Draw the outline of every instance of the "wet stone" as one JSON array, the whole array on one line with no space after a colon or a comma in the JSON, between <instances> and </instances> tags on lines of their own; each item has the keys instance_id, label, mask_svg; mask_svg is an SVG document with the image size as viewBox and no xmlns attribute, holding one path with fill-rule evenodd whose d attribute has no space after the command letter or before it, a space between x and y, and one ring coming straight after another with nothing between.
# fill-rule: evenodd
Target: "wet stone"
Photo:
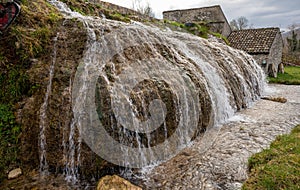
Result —
<instances>
[{"instance_id":1,"label":"wet stone","mask_svg":"<svg viewBox=\"0 0 300 190\"><path fill-rule=\"evenodd\" d=\"M179 154L172 159L156 167L145 176L146 180L144 183L145 189L153 189L155 183L156 185L154 189L182 189L197 190L195 189L237 190L241 189L243 182L247 179L248 175L247 163L248 159L251 155L269 147L270 143L279 135L289 133L296 125L300 124L300 97L297 95L300 94L300 86L271 85L273 91L269 92L272 95L285 97L288 101L284 104L280 104L276 102L260 100L252 107L237 113L243 119L242 126L240 121L234 121L227 124L223 125L219 133L212 146L203 154L199 148L203 142L199 138L195 140L194 144L184 150L193 153L189 155L189 161L185 162L186 157L180 157L180 162L174 162L179 159ZM153 181L154 174L165 174L158 177ZM189 165L180 167L183 163ZM294 102L288 102L291 98Z\"/></svg>"}]
</instances>

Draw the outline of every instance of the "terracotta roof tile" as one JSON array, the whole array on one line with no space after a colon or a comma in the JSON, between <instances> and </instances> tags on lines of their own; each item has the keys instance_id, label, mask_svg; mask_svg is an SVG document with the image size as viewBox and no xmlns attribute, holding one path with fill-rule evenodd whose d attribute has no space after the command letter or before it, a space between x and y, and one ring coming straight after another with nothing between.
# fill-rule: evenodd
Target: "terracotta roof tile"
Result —
<instances>
[{"instance_id":1,"label":"terracotta roof tile","mask_svg":"<svg viewBox=\"0 0 300 190\"><path fill-rule=\"evenodd\" d=\"M243 50L249 53L269 53L269 51L277 34L281 30L278 28L262 28L258 29L249 29L243 30L233 31L228 38L229 41L232 47Z\"/></svg>"}]
</instances>

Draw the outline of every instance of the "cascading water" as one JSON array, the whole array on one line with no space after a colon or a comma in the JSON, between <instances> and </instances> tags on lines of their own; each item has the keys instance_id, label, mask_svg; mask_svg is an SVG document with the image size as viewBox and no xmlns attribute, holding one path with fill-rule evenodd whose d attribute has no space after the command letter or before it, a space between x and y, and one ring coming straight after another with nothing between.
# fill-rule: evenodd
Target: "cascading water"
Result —
<instances>
[{"instance_id":1,"label":"cascading water","mask_svg":"<svg viewBox=\"0 0 300 190\"><path fill-rule=\"evenodd\" d=\"M49 97L51 93L52 87L52 81L53 79L55 66L57 53L57 48L56 46L57 38L59 34L57 34L57 35L54 39L53 56L49 71L49 79L45 96L44 101L40 109L40 125L39 144L40 164L40 170L41 174L46 175L48 172L48 165L46 156L47 148L46 136L47 118L47 110L49 101Z\"/></svg>"},{"instance_id":2,"label":"cascading water","mask_svg":"<svg viewBox=\"0 0 300 190\"><path fill-rule=\"evenodd\" d=\"M78 176L78 169L80 161L81 143L81 139L79 135L77 144L75 141L76 122L76 118L73 118L70 125L68 130L63 130L63 137L62 141L63 153L63 159L65 162L64 175L66 176L65 179L69 182L76 183ZM76 12L74 12L63 3L55 0L51 0L48 2L54 5L64 14L73 18L80 18L83 16ZM53 60L53 64L51 66L50 77L50 81L47 90L45 101L41 109L46 110L48 102L48 89L50 85L49 93L51 89L55 60ZM40 159L41 165L41 171L47 170L48 167L45 155L46 155L46 149L42 148ZM45 133L45 123L41 129L40 135L41 143L41 147L45 147L46 142ZM41 121L44 123L46 120L43 113L43 119L41 116ZM70 89L72 89L72 81L70 78ZM76 152L77 154L77 160L76 157ZM54 57L56 57L56 53L55 55Z\"/></svg>"},{"instance_id":3,"label":"cascading water","mask_svg":"<svg viewBox=\"0 0 300 190\"><path fill-rule=\"evenodd\" d=\"M204 39L194 36L177 32L163 31L157 28L136 23L130 24L123 24L113 21L96 19L88 23L98 37L87 48L84 58L84 62L78 69L73 86L73 105L74 117L78 118L78 123L82 126L81 135L90 148L99 155L112 163L126 167L143 167L168 158L186 145L200 132L225 121L237 111L248 106L252 102L258 98L263 87L264 76L262 71L252 58L239 51L218 43L211 43Z\"/></svg>"},{"instance_id":4,"label":"cascading water","mask_svg":"<svg viewBox=\"0 0 300 190\"><path fill-rule=\"evenodd\" d=\"M50 1L67 16L80 19L87 29L88 37L85 54L78 68L72 87L72 104L73 118L69 133L64 136L63 145L65 149L66 167L65 172L67 180L74 181L79 177L77 171L80 161L81 139L96 153L106 160L117 165L132 168L140 168L168 159L190 143L199 134L224 122L238 110L245 108L260 96L263 88L264 74L260 68L251 57L241 51L235 50L223 44L213 42L188 34L160 29L156 27L134 22L129 24L93 17L85 17L68 9L64 4L58 1ZM79 131L79 135L76 148L74 135L76 126ZM68 135L68 146L66 141ZM42 156L41 161L46 157Z\"/></svg>"}]
</instances>

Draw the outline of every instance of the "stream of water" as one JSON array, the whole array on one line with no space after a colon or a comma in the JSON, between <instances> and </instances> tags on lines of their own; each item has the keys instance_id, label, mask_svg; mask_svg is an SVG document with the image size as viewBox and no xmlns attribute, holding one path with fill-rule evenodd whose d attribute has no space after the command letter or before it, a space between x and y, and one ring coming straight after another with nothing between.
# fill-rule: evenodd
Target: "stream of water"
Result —
<instances>
[{"instance_id":1,"label":"stream of water","mask_svg":"<svg viewBox=\"0 0 300 190\"><path fill-rule=\"evenodd\" d=\"M46 156L47 152L46 132L47 127L48 123L47 122L47 110L49 101L49 97L51 94L52 86L52 82L54 74L56 60L57 52L56 41L57 43L57 36L60 34L57 34L53 41L54 41L53 53L52 58L52 62L49 69L49 79L46 92L45 95L44 101L40 109L40 127L39 142L40 162L40 171L42 175L47 175L48 173L48 165Z\"/></svg>"},{"instance_id":2,"label":"stream of water","mask_svg":"<svg viewBox=\"0 0 300 190\"><path fill-rule=\"evenodd\" d=\"M195 138L214 139L219 135L211 131L220 131L222 125L237 112L251 106L263 93L265 77L262 70L248 54L234 49L224 44L203 39L193 35L174 31L134 22L128 24L97 17L87 17L72 11L62 2L55 0L48 1L57 7L66 17L79 19L86 28L88 38L84 55L78 67L71 89L73 118L67 133L63 134L62 146L64 150L65 165L64 174L67 181L75 183L80 177L78 172L81 161L81 144L85 143L91 150L104 159L113 164L127 168L146 168L150 165L157 165L172 158L186 148L191 146ZM40 141L40 164L41 172L47 171L46 123L47 119L46 113L49 96L51 89L55 59L50 70L49 82L44 103L41 108ZM204 142L205 146L202 150L207 150L214 144L210 142Z\"/></svg>"},{"instance_id":3,"label":"stream of water","mask_svg":"<svg viewBox=\"0 0 300 190\"><path fill-rule=\"evenodd\" d=\"M144 24L137 22L125 23L109 20L104 17L84 16L71 10L63 3L57 0L47 1L58 8L67 19L77 19L82 22L87 34L87 39L83 56L79 61L75 76L71 74L69 81L63 88L66 92L63 97L70 105L65 109L69 118L63 122L57 121L59 127L52 133L49 120L59 120L50 114L52 91L55 87L56 74L59 33L54 39L52 58L44 100L39 111L39 171L28 178L24 176L12 182L13 189L80 189L94 189L97 180L93 172L89 177L79 175L88 172L80 170L87 160L83 155L92 155L92 160L103 161L123 169L120 175L137 183L145 189L186 189L190 190L207 189L240 189L247 176L247 160L253 154L267 147L277 135L288 133L295 125L300 123L300 86L266 85L263 71L250 55L213 40L208 40L189 34L175 31L152 24ZM259 99L263 95L282 96L288 99L286 104ZM59 150L57 156L50 155L50 149L56 153L49 145L57 141ZM53 133L57 138L51 139Z\"/></svg>"}]
</instances>

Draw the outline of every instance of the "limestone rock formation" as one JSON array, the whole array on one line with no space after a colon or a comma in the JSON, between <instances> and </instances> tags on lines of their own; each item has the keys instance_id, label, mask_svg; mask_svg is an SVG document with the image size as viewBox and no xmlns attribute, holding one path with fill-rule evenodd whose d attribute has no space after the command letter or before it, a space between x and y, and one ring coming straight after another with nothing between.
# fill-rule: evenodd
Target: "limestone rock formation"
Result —
<instances>
[{"instance_id":1,"label":"limestone rock formation","mask_svg":"<svg viewBox=\"0 0 300 190\"><path fill-rule=\"evenodd\" d=\"M97 186L97 190L141 190L143 189L139 187L132 184L128 181L116 175L112 175L114 176L106 176L100 179L100 180Z\"/></svg>"}]
</instances>

